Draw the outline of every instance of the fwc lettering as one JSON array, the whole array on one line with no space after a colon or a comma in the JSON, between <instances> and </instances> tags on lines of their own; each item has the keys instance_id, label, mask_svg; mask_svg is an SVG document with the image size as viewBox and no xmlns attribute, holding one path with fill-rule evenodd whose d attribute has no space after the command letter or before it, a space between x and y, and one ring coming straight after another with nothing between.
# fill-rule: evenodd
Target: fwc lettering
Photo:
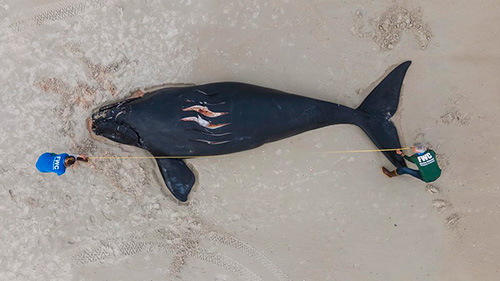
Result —
<instances>
[{"instance_id":1,"label":"fwc lettering","mask_svg":"<svg viewBox=\"0 0 500 281\"><path fill-rule=\"evenodd\" d=\"M57 156L54 158L53 165L53 170L59 170L60 163L61 157L62 156Z\"/></svg>"},{"instance_id":2,"label":"fwc lettering","mask_svg":"<svg viewBox=\"0 0 500 281\"><path fill-rule=\"evenodd\" d=\"M420 166L426 166L430 164L435 162L435 160L430 153L427 153L421 156L418 156L417 158L419 162Z\"/></svg>"}]
</instances>

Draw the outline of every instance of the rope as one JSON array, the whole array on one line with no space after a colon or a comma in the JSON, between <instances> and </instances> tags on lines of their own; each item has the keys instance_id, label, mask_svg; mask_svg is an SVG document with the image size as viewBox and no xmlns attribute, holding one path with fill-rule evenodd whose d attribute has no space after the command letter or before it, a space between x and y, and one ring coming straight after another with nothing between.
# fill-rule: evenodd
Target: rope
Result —
<instances>
[{"instance_id":1,"label":"rope","mask_svg":"<svg viewBox=\"0 0 500 281\"><path fill-rule=\"evenodd\" d=\"M87 157L90 159L119 159L184 159L205 157L223 157L226 155L210 155L208 156L97 156ZM409 146L404 148L379 149L367 150L357 150L335 151L328 151L324 153L332 154L353 153L379 152L389 151L404 150L410 150Z\"/></svg>"}]
</instances>

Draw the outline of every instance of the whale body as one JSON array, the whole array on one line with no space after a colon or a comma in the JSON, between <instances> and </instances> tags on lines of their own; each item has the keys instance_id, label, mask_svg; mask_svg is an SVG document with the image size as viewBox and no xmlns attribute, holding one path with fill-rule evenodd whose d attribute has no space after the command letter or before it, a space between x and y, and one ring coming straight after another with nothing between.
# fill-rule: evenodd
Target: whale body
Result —
<instances>
[{"instance_id":1,"label":"whale body","mask_svg":"<svg viewBox=\"0 0 500 281\"><path fill-rule=\"evenodd\" d=\"M91 115L93 133L119 143L135 146L147 150L154 156L163 158L156 160L166 185L175 198L183 202L188 201L188 196L195 181L194 173L187 167L182 158L227 154L252 149L267 143L276 141L311 130L335 124L351 124L359 126L379 149L392 149L401 147L397 131L390 119L397 110L403 79L411 62L407 61L396 67L379 83L358 108L354 109L341 105L254 85L232 82L223 82L184 87L165 88L148 93L138 98L132 98L99 108ZM404 159L393 151L381 152L397 167L406 166Z\"/></svg>"}]
</instances>

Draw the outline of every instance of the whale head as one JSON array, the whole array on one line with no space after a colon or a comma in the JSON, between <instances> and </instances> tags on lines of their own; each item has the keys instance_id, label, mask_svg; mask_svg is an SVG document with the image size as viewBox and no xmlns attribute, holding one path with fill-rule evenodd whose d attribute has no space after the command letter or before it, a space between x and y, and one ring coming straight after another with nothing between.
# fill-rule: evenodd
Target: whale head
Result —
<instances>
[{"instance_id":1,"label":"whale head","mask_svg":"<svg viewBox=\"0 0 500 281\"><path fill-rule=\"evenodd\" d=\"M139 143L139 134L127 124L124 117L128 114L125 105L124 101L104 106L96 110L88 120L88 128L93 135L103 137L112 141L128 145L140 146Z\"/></svg>"}]
</instances>

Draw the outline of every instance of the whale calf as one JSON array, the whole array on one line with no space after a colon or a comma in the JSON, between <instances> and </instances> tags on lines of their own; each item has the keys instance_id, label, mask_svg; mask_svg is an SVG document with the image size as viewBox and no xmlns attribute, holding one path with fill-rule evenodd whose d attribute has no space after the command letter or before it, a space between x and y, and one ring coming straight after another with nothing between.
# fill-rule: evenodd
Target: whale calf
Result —
<instances>
[{"instance_id":1,"label":"whale calf","mask_svg":"<svg viewBox=\"0 0 500 281\"><path fill-rule=\"evenodd\" d=\"M379 149L401 148L396 128L390 119L397 111L403 79L411 62L406 61L395 68L376 86L359 107L355 109L329 102L288 93L273 89L248 84L232 82L224 82L182 87L165 88L148 93L141 97L130 98L98 109L91 115L91 129L93 133L119 143L138 147L147 150L155 157L168 156L174 157L156 159L159 168L166 185L175 198L183 202L188 201L188 196L195 181L195 176L182 159L192 157L222 155L251 149L314 129L337 124L351 124L359 126ZM403 158L392 151L381 152L397 167L406 166Z\"/></svg>"}]
</instances>

